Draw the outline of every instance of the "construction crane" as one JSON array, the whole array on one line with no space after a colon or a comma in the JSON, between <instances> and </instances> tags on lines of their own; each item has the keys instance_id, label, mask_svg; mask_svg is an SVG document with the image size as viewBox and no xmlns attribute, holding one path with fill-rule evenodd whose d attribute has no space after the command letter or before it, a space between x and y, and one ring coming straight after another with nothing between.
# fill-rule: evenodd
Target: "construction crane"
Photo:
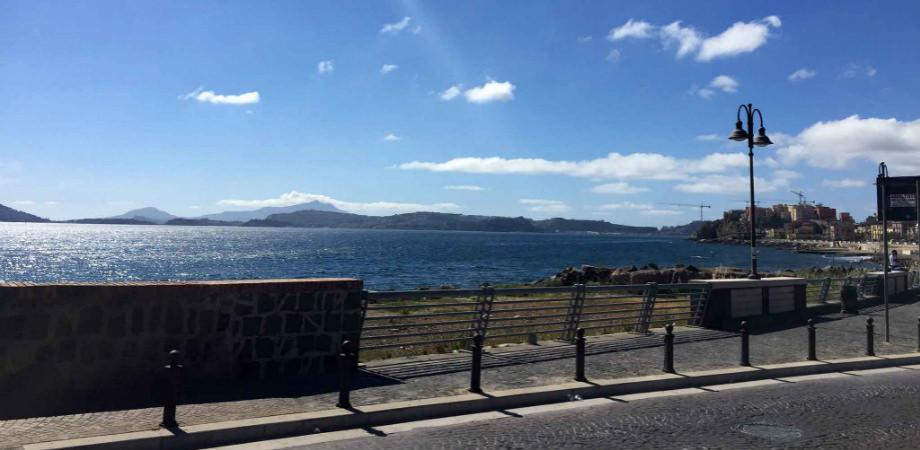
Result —
<instances>
[{"instance_id":1,"label":"construction crane","mask_svg":"<svg viewBox=\"0 0 920 450\"><path fill-rule=\"evenodd\" d=\"M792 193L798 196L798 204L802 204L806 203L805 199L807 198L803 192L793 191L789 191Z\"/></svg>"},{"instance_id":2,"label":"construction crane","mask_svg":"<svg viewBox=\"0 0 920 450\"><path fill-rule=\"evenodd\" d=\"M700 204L696 204L674 203L670 203L670 205L675 206L696 207L700 208L700 221L704 221L703 213L703 209L706 208L711 208L711 205L706 204L701 202Z\"/></svg>"}]
</instances>

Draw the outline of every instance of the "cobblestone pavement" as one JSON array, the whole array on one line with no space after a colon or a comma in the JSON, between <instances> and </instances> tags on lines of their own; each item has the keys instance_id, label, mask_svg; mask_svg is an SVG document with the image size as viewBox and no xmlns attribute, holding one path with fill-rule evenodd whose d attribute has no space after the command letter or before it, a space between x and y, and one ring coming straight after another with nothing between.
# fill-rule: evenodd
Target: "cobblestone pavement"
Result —
<instances>
[{"instance_id":1,"label":"cobblestone pavement","mask_svg":"<svg viewBox=\"0 0 920 450\"><path fill-rule=\"evenodd\" d=\"M0 449L15 448L27 443L154 429L159 422L161 410L156 408L126 410L0 421ZM917 318L920 313L920 302L906 305L896 305L891 311L892 343L884 343L882 312L875 307L863 315L841 318L835 316L827 317L817 324L818 358L828 359L862 356L865 350L865 318L870 315L876 319L876 350L880 355L911 352L917 349ZM337 393L328 390L322 393L306 395L302 392L265 395L243 400L247 396L236 396L235 401L218 401L181 405L178 409L178 421L185 425L330 409L334 407ZM464 393L469 383L468 373L453 373L411 379L401 382L363 374L365 387L352 392L352 400L355 405L363 405L450 395ZM569 381L573 375L574 363L570 358L536 363L527 363L484 370L482 384L485 391L551 384ZM660 347L594 355L587 357L586 371L588 378L610 378L658 374L661 367L662 351ZM676 345L675 366L678 371L702 370L736 366L739 355L739 339L734 337ZM806 355L806 332L803 326L751 336L751 360L754 365L804 360ZM418 361L417 357L405 361Z\"/></svg>"},{"instance_id":2,"label":"cobblestone pavement","mask_svg":"<svg viewBox=\"0 0 920 450\"><path fill-rule=\"evenodd\" d=\"M854 448L916 449L920 444L920 371L907 369L901 372L850 376L840 378L781 384L671 397L652 398L623 402L611 401L602 405L516 417L510 416L491 420L409 431L383 436L338 441L291 449L327 450L361 448L365 450L384 449L595 449L628 448L738 449L745 448Z\"/></svg>"}]
</instances>

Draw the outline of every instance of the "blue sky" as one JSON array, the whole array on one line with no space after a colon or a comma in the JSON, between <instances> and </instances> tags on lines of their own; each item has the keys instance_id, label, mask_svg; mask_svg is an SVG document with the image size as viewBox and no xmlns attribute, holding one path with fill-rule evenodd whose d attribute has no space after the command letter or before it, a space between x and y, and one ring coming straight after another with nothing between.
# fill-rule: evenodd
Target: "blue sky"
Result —
<instances>
[{"instance_id":1,"label":"blue sky","mask_svg":"<svg viewBox=\"0 0 920 450\"><path fill-rule=\"evenodd\" d=\"M685 223L698 217L698 210L667 204L710 202L709 218L728 208L742 208L746 197L746 147L725 138L734 125L737 104L752 102L764 112L765 124L776 145L755 151L759 196L765 203L794 202L793 189L862 218L874 210L872 181L878 161L887 161L893 175L920 172L916 154L920 147L920 35L918 2L768 2L743 6L736 2L351 2L91 2L2 1L0 23L0 203L55 219L114 215L135 207L155 206L181 216L326 199L349 211L378 214L423 210L484 214L603 219L618 223L659 225Z\"/></svg>"}]
</instances>

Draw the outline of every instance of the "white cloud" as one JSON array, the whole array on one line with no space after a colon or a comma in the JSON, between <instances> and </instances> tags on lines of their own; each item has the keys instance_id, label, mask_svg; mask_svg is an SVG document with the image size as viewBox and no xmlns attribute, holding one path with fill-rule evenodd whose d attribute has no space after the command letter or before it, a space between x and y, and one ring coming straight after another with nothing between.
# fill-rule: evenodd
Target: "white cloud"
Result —
<instances>
[{"instance_id":1,"label":"white cloud","mask_svg":"<svg viewBox=\"0 0 920 450\"><path fill-rule=\"evenodd\" d=\"M653 205L646 203L622 202L614 203L604 204L597 207L598 210L606 211L613 210L629 209L630 210L650 210L654 209Z\"/></svg>"},{"instance_id":2,"label":"white cloud","mask_svg":"<svg viewBox=\"0 0 920 450\"><path fill-rule=\"evenodd\" d=\"M369 202L351 202L335 199L329 196L292 191L282 194L276 198L257 200L245 200L231 199L218 201L217 205L251 208L258 208L270 206L290 206L313 201L318 201L331 204L340 209L354 213L373 215L380 215L424 211L432 211L437 212L458 210L459 205L452 203L438 203L426 204L383 201Z\"/></svg>"},{"instance_id":3,"label":"white cloud","mask_svg":"<svg viewBox=\"0 0 920 450\"><path fill-rule=\"evenodd\" d=\"M260 99L260 95L258 91L249 92L237 95L229 95L217 94L213 91L199 88L180 97L180 99L185 100L193 99L198 102L205 103L231 105L242 105L259 103Z\"/></svg>"},{"instance_id":4,"label":"white cloud","mask_svg":"<svg viewBox=\"0 0 920 450\"><path fill-rule=\"evenodd\" d=\"M774 170L773 174L775 178L785 179L789 179L800 178L802 175L798 172L792 170L784 169Z\"/></svg>"},{"instance_id":5,"label":"white cloud","mask_svg":"<svg viewBox=\"0 0 920 450\"><path fill-rule=\"evenodd\" d=\"M383 64L380 70L380 73L385 75L398 69L399 67L398 65L394 64Z\"/></svg>"},{"instance_id":6,"label":"white cloud","mask_svg":"<svg viewBox=\"0 0 920 450\"><path fill-rule=\"evenodd\" d=\"M406 16L397 22L385 24L382 27L379 32L385 34L398 34L410 26L411 18L412 17ZM417 27L411 31L415 34L421 31L421 27Z\"/></svg>"},{"instance_id":7,"label":"white cloud","mask_svg":"<svg viewBox=\"0 0 920 450\"><path fill-rule=\"evenodd\" d=\"M721 140L726 138L717 134L704 134L702 135L698 135L694 138L699 141L716 141Z\"/></svg>"},{"instance_id":8,"label":"white cloud","mask_svg":"<svg viewBox=\"0 0 920 450\"><path fill-rule=\"evenodd\" d=\"M806 68L800 68L791 74L787 77L789 81L799 81L807 79L814 77L817 73L815 70Z\"/></svg>"},{"instance_id":9,"label":"white cloud","mask_svg":"<svg viewBox=\"0 0 920 450\"><path fill-rule=\"evenodd\" d=\"M593 37L589 35L584 35L586 36L581 36L577 38L578 42L582 43L586 43L592 41Z\"/></svg>"},{"instance_id":10,"label":"white cloud","mask_svg":"<svg viewBox=\"0 0 920 450\"><path fill-rule=\"evenodd\" d=\"M739 84L735 79L729 76L725 75L719 75L710 82L709 86L714 88L719 89L727 93L733 93L737 92L737 88Z\"/></svg>"},{"instance_id":11,"label":"white cloud","mask_svg":"<svg viewBox=\"0 0 920 450\"><path fill-rule=\"evenodd\" d=\"M708 99L710 98L719 91L726 93L736 93L739 83L732 77L725 75L718 75L710 81L706 87L700 88L692 87L690 91L691 92L704 99Z\"/></svg>"},{"instance_id":12,"label":"white cloud","mask_svg":"<svg viewBox=\"0 0 920 450\"><path fill-rule=\"evenodd\" d=\"M542 199L519 199L520 204L525 205L527 209L534 212L549 213L559 213L568 211L571 208L562 201Z\"/></svg>"},{"instance_id":13,"label":"white cloud","mask_svg":"<svg viewBox=\"0 0 920 450\"><path fill-rule=\"evenodd\" d=\"M42 203L48 206L55 206L60 204L59 202L55 201L46 201Z\"/></svg>"},{"instance_id":14,"label":"white cloud","mask_svg":"<svg viewBox=\"0 0 920 450\"><path fill-rule=\"evenodd\" d=\"M612 62L617 62L621 57L621 51L618 49L611 49L606 58L607 61Z\"/></svg>"},{"instance_id":15,"label":"white cloud","mask_svg":"<svg viewBox=\"0 0 920 450\"><path fill-rule=\"evenodd\" d=\"M615 182L613 183L602 184L592 187L591 191L596 193L609 194L632 194L650 191L648 188L633 186L626 182Z\"/></svg>"},{"instance_id":16,"label":"white cloud","mask_svg":"<svg viewBox=\"0 0 920 450\"><path fill-rule=\"evenodd\" d=\"M200 210L201 208L201 206L199 205L190 205L189 204L188 209L196 210Z\"/></svg>"},{"instance_id":17,"label":"white cloud","mask_svg":"<svg viewBox=\"0 0 920 450\"><path fill-rule=\"evenodd\" d=\"M23 205L25 206L30 205L34 205L35 203L34 201L30 200L19 200L11 202L16 205Z\"/></svg>"},{"instance_id":18,"label":"white cloud","mask_svg":"<svg viewBox=\"0 0 920 450\"><path fill-rule=\"evenodd\" d=\"M829 180L827 179L823 180L822 185L826 187L837 188L857 188L866 186L866 182L863 180L847 178L836 180Z\"/></svg>"},{"instance_id":19,"label":"white cloud","mask_svg":"<svg viewBox=\"0 0 920 450\"><path fill-rule=\"evenodd\" d=\"M393 142L401 140L401 137L398 136L392 133L386 133L382 139L384 141L389 142Z\"/></svg>"},{"instance_id":20,"label":"white cloud","mask_svg":"<svg viewBox=\"0 0 920 450\"><path fill-rule=\"evenodd\" d=\"M682 27L680 21L675 21L661 29L661 37L665 46L670 46L677 45L677 57L681 58L696 51L699 47L702 41L702 35L691 27Z\"/></svg>"},{"instance_id":21,"label":"white cloud","mask_svg":"<svg viewBox=\"0 0 920 450\"><path fill-rule=\"evenodd\" d=\"M778 16L772 15L762 19L749 22L737 22L716 36L707 37L706 34L690 26L684 26L681 21L675 21L659 28L646 22L630 20L625 24L610 31L608 39L612 41L628 38L647 38L655 36L654 30L658 30L657 35L666 48L676 47L677 59L696 53L696 61L706 62L719 58L724 58L754 51L766 43L771 29L781 27L782 23Z\"/></svg>"},{"instance_id":22,"label":"white cloud","mask_svg":"<svg viewBox=\"0 0 920 450\"><path fill-rule=\"evenodd\" d=\"M514 91L517 87L508 81L500 82L490 80L483 85L465 90L464 95L467 101L471 103L483 104L498 101L509 101L514 99Z\"/></svg>"},{"instance_id":23,"label":"white cloud","mask_svg":"<svg viewBox=\"0 0 920 450\"><path fill-rule=\"evenodd\" d=\"M708 99L712 97L715 93L715 91L711 89L707 88L701 88L695 91L695 94L704 99Z\"/></svg>"},{"instance_id":24,"label":"white cloud","mask_svg":"<svg viewBox=\"0 0 920 450\"><path fill-rule=\"evenodd\" d=\"M558 160L554 161L538 158L466 157L455 158L441 163L416 161L401 164L396 167L405 170L424 170L436 172L452 172L498 174L515 174L530 175L553 174L596 179L623 179L680 180L688 179L691 174L722 172L730 168L747 166L747 157L742 153L713 153L699 160L684 160L665 155L653 153L635 153L624 155L617 153L610 153L604 157L591 160L573 161Z\"/></svg>"},{"instance_id":25,"label":"white cloud","mask_svg":"<svg viewBox=\"0 0 920 450\"><path fill-rule=\"evenodd\" d=\"M332 73L335 69L333 60L325 60L319 62L317 66L317 72L322 75L323 74Z\"/></svg>"},{"instance_id":26,"label":"white cloud","mask_svg":"<svg viewBox=\"0 0 920 450\"><path fill-rule=\"evenodd\" d=\"M856 114L840 120L821 122L813 124L791 139L787 145L778 150L778 155L784 164L790 165L803 161L812 166L827 169L843 169L857 162L865 162L875 164L885 161L892 172L906 173L920 171L920 161L916 158L920 150L920 119L912 121L900 121L896 119L862 118Z\"/></svg>"},{"instance_id":27,"label":"white cloud","mask_svg":"<svg viewBox=\"0 0 920 450\"><path fill-rule=\"evenodd\" d=\"M737 22L720 34L703 40L696 60L703 61L734 56L744 53L752 52L766 43L770 28L778 28L782 25L780 19L776 16L770 16L760 21L744 22Z\"/></svg>"},{"instance_id":28,"label":"white cloud","mask_svg":"<svg viewBox=\"0 0 920 450\"><path fill-rule=\"evenodd\" d=\"M482 191L487 190L481 186L475 185L447 185L443 187L445 190L468 191Z\"/></svg>"},{"instance_id":29,"label":"white cloud","mask_svg":"<svg viewBox=\"0 0 920 450\"><path fill-rule=\"evenodd\" d=\"M845 66L840 75L841 78L854 78L860 76L864 76L870 78L874 77L877 73L877 69L869 65L863 65L854 63L850 63Z\"/></svg>"},{"instance_id":30,"label":"white cloud","mask_svg":"<svg viewBox=\"0 0 920 450\"><path fill-rule=\"evenodd\" d=\"M683 215L684 211L679 210L675 209L652 209L648 210L643 210L639 212L640 215L653 216L670 216Z\"/></svg>"},{"instance_id":31,"label":"white cloud","mask_svg":"<svg viewBox=\"0 0 920 450\"><path fill-rule=\"evenodd\" d=\"M690 182L676 184L675 189L683 192L703 194L740 194L749 192L749 177L746 175L725 175L718 174L714 175L708 175ZM771 192L789 186L788 179L777 177L772 180L768 180L761 177L755 177L755 190L758 192Z\"/></svg>"},{"instance_id":32,"label":"white cloud","mask_svg":"<svg viewBox=\"0 0 920 450\"><path fill-rule=\"evenodd\" d=\"M461 94L461 89L462 85L454 85L443 91L439 95L440 98L445 101L449 101L452 100Z\"/></svg>"},{"instance_id":33,"label":"white cloud","mask_svg":"<svg viewBox=\"0 0 920 450\"><path fill-rule=\"evenodd\" d=\"M629 19L626 23L618 27L611 29L607 37L608 40L613 41L628 38L647 38L651 37L655 27L649 23L644 21L636 21L633 19Z\"/></svg>"}]
</instances>

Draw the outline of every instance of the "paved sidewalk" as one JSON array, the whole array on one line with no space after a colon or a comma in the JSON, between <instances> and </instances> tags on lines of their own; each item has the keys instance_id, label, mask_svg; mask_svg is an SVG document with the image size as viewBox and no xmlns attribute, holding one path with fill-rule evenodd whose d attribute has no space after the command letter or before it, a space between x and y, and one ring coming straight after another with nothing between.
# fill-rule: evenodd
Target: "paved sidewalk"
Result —
<instances>
[{"instance_id":1,"label":"paved sidewalk","mask_svg":"<svg viewBox=\"0 0 920 450\"><path fill-rule=\"evenodd\" d=\"M866 344L865 321L869 315L876 320L876 350L879 355L913 352L917 347L917 319L920 314L920 302L904 305L892 304L891 317L892 341L885 344L883 313L879 307L865 308L859 316L832 314L816 317L818 358L825 359L863 356ZM0 421L0 448L15 448L28 443L155 429L160 420L161 408L138 409ZM283 390L254 399L181 405L178 410L178 421L185 425L330 409L335 405L337 394L333 389L310 396L302 393L324 391L323 386L303 386L300 392ZM428 376L418 376L400 380L367 373L361 375L360 383L366 386L353 392L352 401L356 406L464 393L469 381L468 372L454 372ZM570 358L542 361L538 358L517 358L518 364L486 368L483 372L482 386L486 391L552 384L570 381L574 371L574 361ZM658 374L662 363L662 348L654 347L588 355L586 366L587 377L610 378ZM735 366L739 357L739 337L721 335L705 341L679 343L675 350L675 366L678 371L714 369ZM806 332L804 327L751 335L751 360L754 365L805 360L806 354ZM368 369L409 365L432 359L469 358L464 354L382 361L369 364ZM626 335L591 338L589 346L616 348L616 341L635 337ZM508 358L503 353L524 350L537 355L533 346L522 345L515 348L494 349L497 358ZM677 336L688 336L700 330L680 329Z\"/></svg>"}]
</instances>

